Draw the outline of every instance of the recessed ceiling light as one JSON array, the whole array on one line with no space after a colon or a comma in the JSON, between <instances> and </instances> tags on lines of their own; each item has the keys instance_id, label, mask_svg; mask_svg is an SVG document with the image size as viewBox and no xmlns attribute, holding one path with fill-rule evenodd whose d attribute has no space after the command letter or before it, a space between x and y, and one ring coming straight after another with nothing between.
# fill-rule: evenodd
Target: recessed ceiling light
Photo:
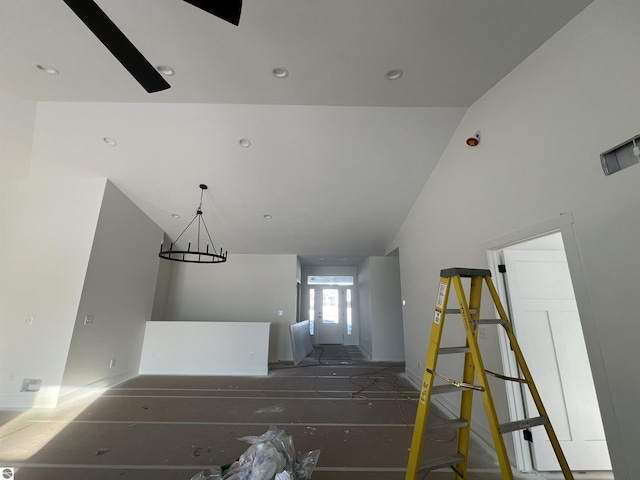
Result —
<instances>
[{"instance_id":1,"label":"recessed ceiling light","mask_svg":"<svg viewBox=\"0 0 640 480\"><path fill-rule=\"evenodd\" d=\"M160 65L156 66L157 71L163 75L167 76L171 76L175 75L175 70L171 67L167 65Z\"/></svg>"},{"instance_id":2,"label":"recessed ceiling light","mask_svg":"<svg viewBox=\"0 0 640 480\"><path fill-rule=\"evenodd\" d=\"M288 70L286 68L282 67L277 67L272 70L272 72L273 76L277 78L286 78L289 74Z\"/></svg>"},{"instance_id":3,"label":"recessed ceiling light","mask_svg":"<svg viewBox=\"0 0 640 480\"><path fill-rule=\"evenodd\" d=\"M51 75L57 75L60 73L59 70L51 66L42 64L37 64L36 67L37 68L41 71Z\"/></svg>"},{"instance_id":4,"label":"recessed ceiling light","mask_svg":"<svg viewBox=\"0 0 640 480\"><path fill-rule=\"evenodd\" d=\"M170 217L176 218L174 219L179 219L180 217L180 215L175 213L174 213L170 215L172 216Z\"/></svg>"},{"instance_id":5,"label":"recessed ceiling light","mask_svg":"<svg viewBox=\"0 0 640 480\"><path fill-rule=\"evenodd\" d=\"M403 76L403 70L399 69L394 69L386 72L385 77L386 79L391 80L396 80Z\"/></svg>"},{"instance_id":6,"label":"recessed ceiling light","mask_svg":"<svg viewBox=\"0 0 640 480\"><path fill-rule=\"evenodd\" d=\"M263 217L268 220L272 219L272 215L268 214L265 214Z\"/></svg>"},{"instance_id":7,"label":"recessed ceiling light","mask_svg":"<svg viewBox=\"0 0 640 480\"><path fill-rule=\"evenodd\" d=\"M108 137L104 137L103 140L106 144L113 147L113 146L117 146L117 142L115 139Z\"/></svg>"},{"instance_id":8,"label":"recessed ceiling light","mask_svg":"<svg viewBox=\"0 0 640 480\"><path fill-rule=\"evenodd\" d=\"M246 138L243 138L239 140L239 145L243 148L247 148L251 146L251 142L250 140Z\"/></svg>"}]
</instances>

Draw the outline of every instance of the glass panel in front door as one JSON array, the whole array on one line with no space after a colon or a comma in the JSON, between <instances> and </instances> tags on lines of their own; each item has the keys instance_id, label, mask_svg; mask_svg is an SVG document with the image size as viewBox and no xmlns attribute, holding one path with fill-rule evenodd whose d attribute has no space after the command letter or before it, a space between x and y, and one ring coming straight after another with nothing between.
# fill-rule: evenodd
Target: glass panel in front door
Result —
<instances>
[{"instance_id":1,"label":"glass panel in front door","mask_svg":"<svg viewBox=\"0 0 640 480\"><path fill-rule=\"evenodd\" d=\"M336 288L324 288L322 291L322 306L321 310L322 314L322 322L325 323L338 324L340 319L339 304L339 290Z\"/></svg>"}]
</instances>

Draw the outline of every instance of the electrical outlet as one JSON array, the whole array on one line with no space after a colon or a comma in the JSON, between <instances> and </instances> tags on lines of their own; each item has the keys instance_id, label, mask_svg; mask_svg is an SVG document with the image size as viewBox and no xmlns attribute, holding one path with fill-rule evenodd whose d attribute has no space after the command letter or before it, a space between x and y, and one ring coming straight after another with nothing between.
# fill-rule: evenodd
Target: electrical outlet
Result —
<instances>
[{"instance_id":1,"label":"electrical outlet","mask_svg":"<svg viewBox=\"0 0 640 480\"><path fill-rule=\"evenodd\" d=\"M88 315L84 317L84 325L86 325L93 324L94 320L94 316L92 315Z\"/></svg>"},{"instance_id":2,"label":"electrical outlet","mask_svg":"<svg viewBox=\"0 0 640 480\"><path fill-rule=\"evenodd\" d=\"M278 316L282 316L284 315L284 311L282 310L278 310L277 313Z\"/></svg>"},{"instance_id":3,"label":"electrical outlet","mask_svg":"<svg viewBox=\"0 0 640 480\"><path fill-rule=\"evenodd\" d=\"M36 392L40 391L42 380L40 379L24 379L22 383L21 390L19 391L24 392Z\"/></svg>"},{"instance_id":4,"label":"electrical outlet","mask_svg":"<svg viewBox=\"0 0 640 480\"><path fill-rule=\"evenodd\" d=\"M25 316L24 319L25 323L27 326L31 326L33 323L34 317L32 316Z\"/></svg>"}]
</instances>

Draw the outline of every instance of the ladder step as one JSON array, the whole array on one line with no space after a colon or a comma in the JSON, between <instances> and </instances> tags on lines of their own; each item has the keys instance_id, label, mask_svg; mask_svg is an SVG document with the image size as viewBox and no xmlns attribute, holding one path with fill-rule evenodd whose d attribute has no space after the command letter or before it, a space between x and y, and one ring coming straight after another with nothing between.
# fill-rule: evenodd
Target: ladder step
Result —
<instances>
[{"instance_id":1,"label":"ladder step","mask_svg":"<svg viewBox=\"0 0 640 480\"><path fill-rule=\"evenodd\" d=\"M494 325L498 324L503 325L507 324L505 319L479 319L477 320L471 320L471 322L475 325Z\"/></svg>"},{"instance_id":2,"label":"ladder step","mask_svg":"<svg viewBox=\"0 0 640 480\"><path fill-rule=\"evenodd\" d=\"M453 392L459 392L463 390L463 388L458 386L449 384L444 384L446 385L441 385L433 386L432 389L432 395L443 394Z\"/></svg>"},{"instance_id":3,"label":"ladder step","mask_svg":"<svg viewBox=\"0 0 640 480\"><path fill-rule=\"evenodd\" d=\"M462 428L468 426L468 421L461 418L454 418L456 419L446 420L441 422L428 424L425 431L428 433L432 433L439 432L445 430L453 430Z\"/></svg>"},{"instance_id":4,"label":"ladder step","mask_svg":"<svg viewBox=\"0 0 640 480\"><path fill-rule=\"evenodd\" d=\"M441 354L465 353L470 352L470 347L460 346L458 347L444 347L439 349L438 353Z\"/></svg>"},{"instance_id":5,"label":"ladder step","mask_svg":"<svg viewBox=\"0 0 640 480\"><path fill-rule=\"evenodd\" d=\"M446 309L445 312L445 314L460 314L462 313L461 309ZM469 314L474 314L478 313L478 310L476 309L469 309Z\"/></svg>"},{"instance_id":6,"label":"ladder step","mask_svg":"<svg viewBox=\"0 0 640 480\"><path fill-rule=\"evenodd\" d=\"M421 465L418 470L419 473L428 473L433 470L441 468L454 466L461 463L465 462L465 457L461 454L456 453L448 456L440 457L428 460L425 464Z\"/></svg>"},{"instance_id":7,"label":"ladder step","mask_svg":"<svg viewBox=\"0 0 640 480\"><path fill-rule=\"evenodd\" d=\"M502 424L500 424L500 432L502 434L525 429L536 426L544 425L548 423L547 417L534 417L532 418L519 420Z\"/></svg>"}]
</instances>

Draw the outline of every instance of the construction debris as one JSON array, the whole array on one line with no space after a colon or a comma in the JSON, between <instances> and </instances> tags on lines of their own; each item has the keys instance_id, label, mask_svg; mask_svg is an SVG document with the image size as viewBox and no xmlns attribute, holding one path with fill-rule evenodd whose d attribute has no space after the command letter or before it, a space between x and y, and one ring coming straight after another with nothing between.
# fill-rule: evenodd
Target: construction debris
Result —
<instances>
[{"instance_id":1,"label":"construction debris","mask_svg":"<svg viewBox=\"0 0 640 480\"><path fill-rule=\"evenodd\" d=\"M229 465L214 469L208 474L201 472L194 476L191 480L309 480L320 455L320 451L316 450L296 456L292 437L287 435L275 426L271 426L263 435L242 437L237 440L248 442L250 446L240 457L237 461Z\"/></svg>"}]
</instances>

